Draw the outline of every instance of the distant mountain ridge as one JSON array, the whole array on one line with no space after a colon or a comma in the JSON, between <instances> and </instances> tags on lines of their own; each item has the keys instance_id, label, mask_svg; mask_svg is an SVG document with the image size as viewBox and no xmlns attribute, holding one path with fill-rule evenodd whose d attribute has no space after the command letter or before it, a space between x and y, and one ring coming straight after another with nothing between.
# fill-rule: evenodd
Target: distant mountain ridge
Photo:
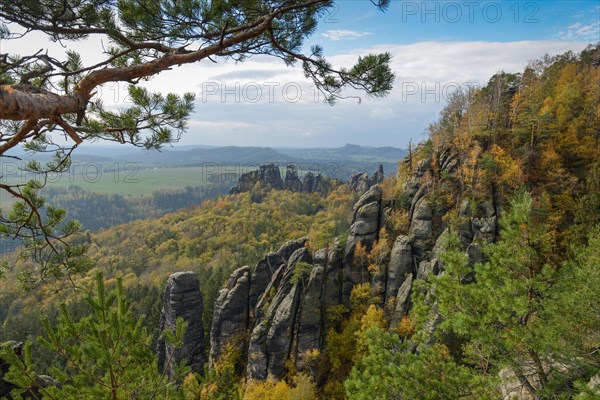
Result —
<instances>
[{"instance_id":1,"label":"distant mountain ridge","mask_svg":"<svg viewBox=\"0 0 600 400\"><path fill-rule=\"evenodd\" d=\"M289 164L296 164L300 171L322 172L335 178L347 180L353 173L376 170L381 163L387 173L395 174L397 163L407 155L407 151L399 148L391 147L368 147L352 144L337 148L307 148L249 147L227 146L221 147L201 146L183 146L165 147L159 151L153 150L137 149L125 146L83 146L75 151L72 158L74 163L101 163L105 164L120 163L135 163L141 165L160 167L192 167L212 163L232 165L257 166L270 163L279 164L282 168ZM20 149L11 153L26 161L32 157ZM51 155L36 155L37 160L49 159Z\"/></svg>"},{"instance_id":2,"label":"distant mountain ridge","mask_svg":"<svg viewBox=\"0 0 600 400\"><path fill-rule=\"evenodd\" d=\"M339 160L347 160L349 156L351 160L355 160L389 162L396 162L404 158L408 154L406 150L389 146L381 147L369 147L352 144L348 144L339 148L275 148L278 152L291 156L304 159L313 159L322 160L326 159Z\"/></svg>"},{"instance_id":3,"label":"distant mountain ridge","mask_svg":"<svg viewBox=\"0 0 600 400\"><path fill-rule=\"evenodd\" d=\"M369 147L352 144L337 148L300 148L252 146L248 147L232 146L212 147L214 146L193 145L166 147L159 151L155 150L134 149L123 146L87 146L76 150L73 154L74 159L105 161L123 161L162 165L165 164L178 165L207 162L228 162L251 163L278 162L296 162L303 161L324 160L333 161L364 158L372 158L380 161L397 162L407 154L406 150L390 146L380 147ZM22 150L18 150L12 153L17 157L27 158L28 154Z\"/></svg>"}]
</instances>

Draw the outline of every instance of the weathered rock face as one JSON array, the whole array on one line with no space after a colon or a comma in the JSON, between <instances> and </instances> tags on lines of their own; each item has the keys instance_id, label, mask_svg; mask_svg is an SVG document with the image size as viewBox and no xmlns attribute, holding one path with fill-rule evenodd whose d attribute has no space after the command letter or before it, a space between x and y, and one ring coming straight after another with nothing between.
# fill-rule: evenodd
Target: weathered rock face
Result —
<instances>
[{"instance_id":1,"label":"weathered rock face","mask_svg":"<svg viewBox=\"0 0 600 400\"><path fill-rule=\"evenodd\" d=\"M286 168L286 174L284 184L284 188L291 191L296 192L302 192L302 183L298 176L297 166L293 164L289 164Z\"/></svg>"},{"instance_id":2,"label":"weathered rock face","mask_svg":"<svg viewBox=\"0 0 600 400\"><path fill-rule=\"evenodd\" d=\"M368 174L364 172L356 173L351 175L349 181L349 185L352 190L360 194L367 192L371 187L382 182L385 176L384 175L383 165L381 163L377 170L374 174L372 178L369 178Z\"/></svg>"},{"instance_id":3,"label":"weathered rock face","mask_svg":"<svg viewBox=\"0 0 600 400\"><path fill-rule=\"evenodd\" d=\"M372 179L371 180L371 184L373 185L377 184L382 183L385 177L384 172L383 166L384 165L380 164L377 170L374 174Z\"/></svg>"},{"instance_id":4,"label":"weathered rock face","mask_svg":"<svg viewBox=\"0 0 600 400\"><path fill-rule=\"evenodd\" d=\"M351 289L357 284L368 282L369 273L366 265L355 265L354 254L357 244L360 243L365 247L370 248L376 239L381 225L382 209L382 191L379 185L375 185L362 195L354 207L354 214L349 236L344 250L343 263L342 302L344 305L349 306Z\"/></svg>"},{"instance_id":5,"label":"weathered rock face","mask_svg":"<svg viewBox=\"0 0 600 400\"><path fill-rule=\"evenodd\" d=\"M422 260L426 258L429 249L433 248L433 233L432 212L426 196L422 196L416 203L413 210L411 224L409 230L409 239L412 244L414 253L418 258Z\"/></svg>"},{"instance_id":6,"label":"weathered rock face","mask_svg":"<svg viewBox=\"0 0 600 400\"><path fill-rule=\"evenodd\" d=\"M250 191L258 182L262 186L277 189L283 189L284 185L279 169L278 165L271 163L261 165L258 170L245 173L241 175L237 185L230 190L230 194L237 194Z\"/></svg>"},{"instance_id":7,"label":"weathered rock face","mask_svg":"<svg viewBox=\"0 0 600 400\"><path fill-rule=\"evenodd\" d=\"M290 240L286 242L278 249L277 254L281 257L283 261L288 261L293 254L298 250L305 247L308 240L306 236L296 240Z\"/></svg>"},{"instance_id":8,"label":"weathered rock face","mask_svg":"<svg viewBox=\"0 0 600 400\"><path fill-rule=\"evenodd\" d=\"M314 350L320 350L320 344L324 303L323 300L324 289L323 285L324 279L324 268L321 266L315 266L312 270L309 277L304 289L299 312L299 318L297 334L297 348L296 365L300 370L304 367L308 352Z\"/></svg>"},{"instance_id":9,"label":"weathered rock face","mask_svg":"<svg viewBox=\"0 0 600 400\"><path fill-rule=\"evenodd\" d=\"M212 325L210 335L210 362L213 366L220 359L228 345L235 345L235 341L242 340L248 328L250 314L249 309L250 279L250 269L247 265L234 271L229 280L226 287L220 290L214 305Z\"/></svg>"},{"instance_id":10,"label":"weathered rock face","mask_svg":"<svg viewBox=\"0 0 600 400\"><path fill-rule=\"evenodd\" d=\"M261 320L257 319L256 324L252 331L248 348L247 378L253 380L263 380L268 378L281 379L286 372L285 363L292 351L292 340L295 334L294 330L301 291L300 282L292 279L299 262L305 257L299 253L306 249L298 249L292 257L297 261L286 266L275 294L270 290L263 295L264 299L258 300L262 308L267 308Z\"/></svg>"},{"instance_id":11,"label":"weathered rock face","mask_svg":"<svg viewBox=\"0 0 600 400\"><path fill-rule=\"evenodd\" d=\"M337 242L327 249L322 249L316 252L314 258L314 262L324 267L325 280L324 284L323 303L324 310L336 305L341 304L341 287L342 281L341 276L342 272L341 253Z\"/></svg>"},{"instance_id":12,"label":"weathered rock face","mask_svg":"<svg viewBox=\"0 0 600 400\"><path fill-rule=\"evenodd\" d=\"M331 180L319 173L315 174L309 171L304 176L302 184L302 192L307 193L318 193L322 195L326 195L331 191L332 185Z\"/></svg>"},{"instance_id":13,"label":"weathered rock face","mask_svg":"<svg viewBox=\"0 0 600 400\"><path fill-rule=\"evenodd\" d=\"M356 192L360 194L365 193L370 187L370 181L367 173L362 172L360 173L355 173L350 176L349 184L351 189Z\"/></svg>"},{"instance_id":14,"label":"weathered rock face","mask_svg":"<svg viewBox=\"0 0 600 400\"><path fill-rule=\"evenodd\" d=\"M386 305L391 296L396 296L399 289L406 279L411 279L415 269L413 264L412 249L411 245L407 236L401 235L396 240L392 248L390 256L390 261L388 265L387 285L385 291L386 295L385 299Z\"/></svg>"},{"instance_id":15,"label":"weathered rock face","mask_svg":"<svg viewBox=\"0 0 600 400\"><path fill-rule=\"evenodd\" d=\"M175 273L170 276L166 285L163 297L163 308L160 319L160 333L167 329L174 331L176 326L176 320L180 317L186 321L187 325L182 346L177 348L161 339L158 341L157 348L159 370L165 370L170 378L174 376L174 365L184 361L196 372L202 372L206 359L204 347L204 331L202 319L203 301L199 288L198 275L193 271Z\"/></svg>"},{"instance_id":16,"label":"weathered rock face","mask_svg":"<svg viewBox=\"0 0 600 400\"><path fill-rule=\"evenodd\" d=\"M394 310L390 319L389 328L391 331L397 328L402 318L407 315L410 307L410 297L412 286L413 278L413 274L407 274L405 279L401 286L398 290L396 294L395 302L395 306Z\"/></svg>"},{"instance_id":17,"label":"weathered rock face","mask_svg":"<svg viewBox=\"0 0 600 400\"><path fill-rule=\"evenodd\" d=\"M222 355L226 346L232 346L247 357L245 364L247 378L253 380L280 379L286 374L286 363L289 358L295 360L298 370L305 368L307 356L312 350L323 350L323 314L327 307L340 304L340 293L341 253L335 244L329 248L316 251L314 258L306 247L307 238L285 242L276 253L270 253L257 263L256 268L242 267L233 272L225 288L221 289L215 303L211 336L210 358L213 363Z\"/></svg>"},{"instance_id":18,"label":"weathered rock face","mask_svg":"<svg viewBox=\"0 0 600 400\"><path fill-rule=\"evenodd\" d=\"M324 196L328 194L331 190L332 188L332 184L331 180L327 177L321 174L316 174L315 176L315 180L312 192L320 194Z\"/></svg>"},{"instance_id":19,"label":"weathered rock face","mask_svg":"<svg viewBox=\"0 0 600 400\"><path fill-rule=\"evenodd\" d=\"M257 185L264 188L281 189L289 190L294 192L313 193L318 193L322 195L327 195L335 184L330 178L319 173L307 172L302 181L300 180L297 166L293 164L286 165L285 180L282 180L278 165L270 163L261 165L258 170L248 172L241 175L236 186L230 190L230 194L237 194L245 192L249 192Z\"/></svg>"},{"instance_id":20,"label":"weathered rock face","mask_svg":"<svg viewBox=\"0 0 600 400\"><path fill-rule=\"evenodd\" d=\"M281 254L282 252L285 256L285 251L280 250L281 253L270 253L257 263L250 277L250 285L248 299L250 317L254 319L255 309L259 300L271 282L273 277L278 269L285 263L284 258ZM293 248L297 243L289 245ZM286 258L290 258L288 254Z\"/></svg>"},{"instance_id":21,"label":"weathered rock face","mask_svg":"<svg viewBox=\"0 0 600 400\"><path fill-rule=\"evenodd\" d=\"M403 188L404 195L405 195L410 205L415 195L419 190L423 186L421 181L425 175L431 168L431 159L427 158L418 162L412 173Z\"/></svg>"}]
</instances>

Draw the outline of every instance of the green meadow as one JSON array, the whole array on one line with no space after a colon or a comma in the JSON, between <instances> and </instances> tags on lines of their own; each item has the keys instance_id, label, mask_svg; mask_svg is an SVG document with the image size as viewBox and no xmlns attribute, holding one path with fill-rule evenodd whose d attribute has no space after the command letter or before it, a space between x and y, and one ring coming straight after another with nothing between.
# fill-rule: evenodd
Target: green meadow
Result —
<instances>
[{"instance_id":1,"label":"green meadow","mask_svg":"<svg viewBox=\"0 0 600 400\"><path fill-rule=\"evenodd\" d=\"M164 190L180 190L186 187L201 187L206 186L213 182L217 182L221 179L219 174L213 170L203 167L167 167L163 168L150 166L140 166L136 164L123 164L117 169L113 165L89 164L82 168L72 170L59 175L49 176L47 187L61 187L78 186L87 191L108 195L139 196L149 195L153 192ZM3 176L3 181L9 183L21 182L26 183L34 175L21 174ZM0 206L6 207L12 203L12 198L3 191L0 194ZM231 180L233 186L238 173L233 169L228 176Z\"/></svg>"}]
</instances>

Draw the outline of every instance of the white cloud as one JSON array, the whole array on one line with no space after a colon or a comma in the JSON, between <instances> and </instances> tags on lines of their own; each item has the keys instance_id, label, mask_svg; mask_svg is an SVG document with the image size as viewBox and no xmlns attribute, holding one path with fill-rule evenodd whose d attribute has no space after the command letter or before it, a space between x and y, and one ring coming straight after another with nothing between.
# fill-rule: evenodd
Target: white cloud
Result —
<instances>
[{"instance_id":1,"label":"white cloud","mask_svg":"<svg viewBox=\"0 0 600 400\"><path fill-rule=\"evenodd\" d=\"M568 26L565 31L559 31L558 35L561 39L566 40L584 40L591 41L595 42L600 41L600 21L596 20L586 24L584 24L579 22Z\"/></svg>"},{"instance_id":2,"label":"white cloud","mask_svg":"<svg viewBox=\"0 0 600 400\"><path fill-rule=\"evenodd\" d=\"M361 54L388 51L393 55L392 67L396 75L396 82L389 96L380 100L363 97L362 105L352 98L333 107L315 102L315 90L304 76L301 67L287 68L281 60L265 56L252 57L243 63L225 62L213 63L207 60L193 65L185 65L162 73L144 84L153 91L181 93L194 90L197 96L196 112L191 118L189 132L183 137L182 144L282 146L334 146L352 143L375 146L389 145L403 147L411 136L415 142L430 122L434 121L445 102L444 96L454 88L453 83L476 82L478 86L484 86L497 71L520 72L530 61L548 54L559 54L570 50L578 52L586 47L588 40L574 41L570 39L561 41L535 41L501 42L467 41L460 42L428 41L402 45L396 44L379 45L329 57L334 66L351 66ZM125 86L108 84L99 94L107 104L127 106ZM80 42L86 62L92 62L97 55L90 43ZM219 83L215 93L206 96L206 102L202 101L203 84ZM30 49L13 47L18 43L3 41L1 50L25 53ZM41 39L24 43L34 51L46 45ZM256 82L263 93L260 101L253 103L245 100L255 97L256 87ZM590 29L582 25L570 28L575 32L586 33ZM240 85L239 101L233 93L236 83ZM299 86L302 96L295 103L296 90Z\"/></svg>"},{"instance_id":3,"label":"white cloud","mask_svg":"<svg viewBox=\"0 0 600 400\"><path fill-rule=\"evenodd\" d=\"M372 33L368 32L355 31L347 30L328 30L321 34L327 38L333 41L338 41L348 39L355 39L363 37L372 35Z\"/></svg>"},{"instance_id":4,"label":"white cloud","mask_svg":"<svg viewBox=\"0 0 600 400\"><path fill-rule=\"evenodd\" d=\"M218 68L203 68L202 64L185 70L171 71L152 80L153 89L165 91L174 89L189 90L192 86L221 73L224 85L231 90L239 77L232 72L257 69L261 71L261 78L279 84L274 90L274 102L269 102L265 96L259 103L235 102L233 95L226 95L225 102L219 93L208 97L208 102L201 102L201 93L197 97L197 113L193 116L189 134L185 135L183 144L199 143L218 145L303 146L334 146L349 143L377 146L389 145L401 147L406 146L410 137L418 141L429 124L435 120L445 103L446 96L458 86L473 81L475 86L484 86L491 76L499 71L520 72L530 61L548 54L559 54L571 50L578 52L585 48L587 42L558 41L484 42L451 42L430 41L403 45L381 45L330 58L335 66L351 66L360 54L388 51L393 55L392 67L397 76L394 88L388 97L379 100L363 97L362 105L351 98L332 107L315 102L310 82L304 78L301 68L283 68L278 60L271 59L271 64L266 67L263 59L251 59L242 64L225 63ZM302 98L297 102L288 102L283 97L283 86L297 83L302 89ZM263 97L268 93L263 86Z\"/></svg>"}]
</instances>

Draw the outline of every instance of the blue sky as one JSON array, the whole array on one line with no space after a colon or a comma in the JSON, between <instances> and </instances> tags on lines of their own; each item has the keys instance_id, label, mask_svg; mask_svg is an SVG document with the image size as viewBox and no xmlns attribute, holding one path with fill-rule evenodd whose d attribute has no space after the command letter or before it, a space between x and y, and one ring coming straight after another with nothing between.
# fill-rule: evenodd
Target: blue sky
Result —
<instances>
[{"instance_id":1,"label":"blue sky","mask_svg":"<svg viewBox=\"0 0 600 400\"><path fill-rule=\"evenodd\" d=\"M209 65L197 76L203 81L195 88L200 90L195 116L190 123L190 131L181 142L188 144L286 146L316 146L333 147L351 143L370 146L389 146L406 147L410 138L414 141L424 140L426 127L436 119L445 102L446 95L454 89L474 82L475 86L484 86L491 75L499 71L519 72L532 60L548 54L559 54L569 50L580 51L588 44L600 41L600 1L392 1L390 8L384 13L379 12L368 0L342 0L330 12L321 18L318 30L306 43L306 48L313 44L320 44L336 66L351 65L358 55L370 52L390 51L394 55L393 66L397 76L394 89L386 99L346 100L333 107L315 102L315 94L299 69L288 69L270 59L257 59L238 65ZM299 87L302 95L298 102L294 96ZM257 91L261 92L260 100L254 102ZM233 93L237 90L240 94L238 99Z\"/></svg>"},{"instance_id":2,"label":"blue sky","mask_svg":"<svg viewBox=\"0 0 600 400\"><path fill-rule=\"evenodd\" d=\"M519 72L532 60L547 54L559 54L569 50L580 51L589 43L600 42L600 1L392 1L390 8L384 13L379 12L368 0L347 0L338 2L331 12L321 17L318 31L306 43L306 47L319 43L337 66L350 65L358 55L373 52L389 51L394 55L393 66L397 76L394 89L386 99L365 99L359 104L354 100L348 100L331 107L315 102L314 93L298 69L291 71L271 60L254 60L240 65L208 66L222 73L202 73L203 81L196 113L190 124L190 133L183 139L183 143L227 144L273 146L339 146L349 143L374 146L390 146L406 147L409 140L418 141L424 139L427 126L436 119L445 102L445 96L455 88L471 84L482 86L498 71ZM253 103L244 101L247 96L253 98L254 83L262 94L260 101ZM293 96L296 83L302 88L302 98L295 103ZM237 84L242 95L238 98L231 94ZM267 86L275 81L279 86ZM274 95L266 101L267 94Z\"/></svg>"},{"instance_id":3,"label":"blue sky","mask_svg":"<svg viewBox=\"0 0 600 400\"><path fill-rule=\"evenodd\" d=\"M343 30L356 33L358 37L352 38L352 34L347 35L345 42L335 50L350 49L354 46L367 46L378 43L406 44L424 41L466 41L475 40L507 42L529 40L599 40L598 23L600 16L600 2L596 0L577 1L573 0L519 1L512 0L490 1L409 1L393 0L387 12L383 13L370 6L368 1L356 0L339 1L329 14L323 17L318 36L328 31Z\"/></svg>"},{"instance_id":4,"label":"blue sky","mask_svg":"<svg viewBox=\"0 0 600 400\"><path fill-rule=\"evenodd\" d=\"M367 0L343 0L322 17L317 31L304 45L320 44L335 66L349 66L362 54L388 51L393 55L392 67L396 75L395 87L387 98L379 99L345 100L332 107L324 104L298 66L291 69L275 58L253 57L244 63L220 62L216 64L209 61L183 66L163 73L145 84L152 90L181 93L191 91L196 94L196 109L189 123L189 129L180 142L185 145L197 144L278 147L337 147L349 143L371 146L387 146L406 147L410 139L416 142L424 139L427 126L436 119L449 93L459 87L485 85L491 76L499 71L520 72L531 60L572 50L579 53L587 44L600 42L600 0L494 1L421 1L393 0L389 9L382 14ZM46 47L55 55L64 49L32 34L25 43L0 43L5 49L23 54ZM102 87L98 94L111 107L127 107L126 86L113 84ZM71 44L89 62L97 61L101 42L91 40Z\"/></svg>"}]
</instances>

